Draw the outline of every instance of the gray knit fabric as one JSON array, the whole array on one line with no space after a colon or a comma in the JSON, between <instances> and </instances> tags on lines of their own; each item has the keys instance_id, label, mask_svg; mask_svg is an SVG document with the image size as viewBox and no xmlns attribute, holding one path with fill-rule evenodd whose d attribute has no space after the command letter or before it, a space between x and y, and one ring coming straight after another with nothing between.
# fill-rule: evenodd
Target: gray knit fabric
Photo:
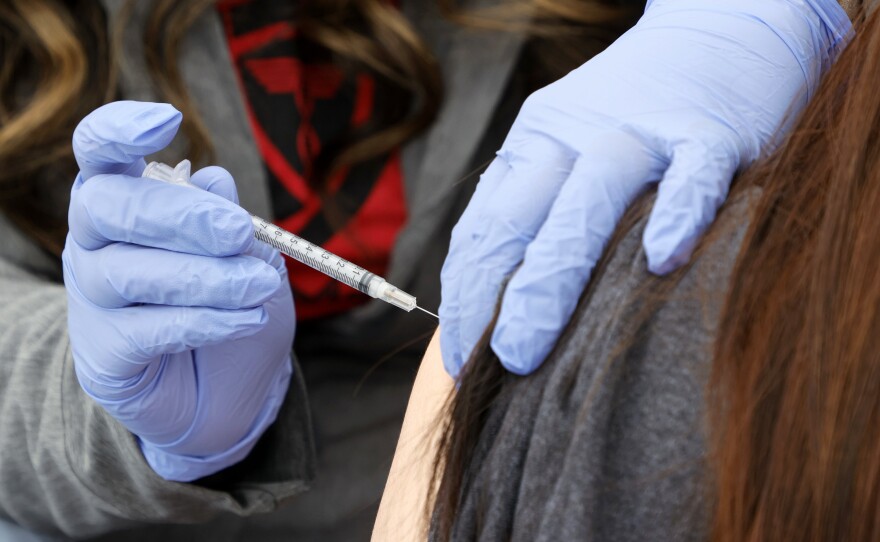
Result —
<instances>
[{"instance_id":1,"label":"gray knit fabric","mask_svg":"<svg viewBox=\"0 0 880 542\"><path fill-rule=\"evenodd\" d=\"M708 485L704 465L704 390L711 360L710 349L728 279L745 228L748 206L746 198L739 198L718 220L719 235L677 285L652 308L649 301L661 292L648 276L641 242L644 220L623 238L590 295L582 301L569 329L550 358L535 375L525 378L512 377L488 416L465 486L462 510L454 525L454 540L572 541L698 541L706 538Z\"/></svg>"},{"instance_id":2,"label":"gray knit fabric","mask_svg":"<svg viewBox=\"0 0 880 542\"><path fill-rule=\"evenodd\" d=\"M246 515L273 510L279 502L304 491L314 476L314 462L306 396L301 374L297 372L277 421L246 460L203 485L173 483L162 479L145 463L134 437L83 392L75 377L66 334L66 296L62 286L49 285L31 273L0 258L0 305L4 308L0 338L0 518L50 535L64 534L79 537L151 521L186 522L204 521L220 513Z\"/></svg>"}]
</instances>

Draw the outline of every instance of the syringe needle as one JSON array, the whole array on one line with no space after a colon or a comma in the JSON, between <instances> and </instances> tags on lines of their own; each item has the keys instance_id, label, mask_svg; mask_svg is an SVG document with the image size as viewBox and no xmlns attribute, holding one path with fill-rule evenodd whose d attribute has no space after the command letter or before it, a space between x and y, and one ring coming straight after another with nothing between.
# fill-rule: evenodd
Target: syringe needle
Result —
<instances>
[{"instance_id":1,"label":"syringe needle","mask_svg":"<svg viewBox=\"0 0 880 542\"><path fill-rule=\"evenodd\" d=\"M439 316L417 305L416 305L415 309L416 308L427 314L431 316L439 321Z\"/></svg>"}]
</instances>

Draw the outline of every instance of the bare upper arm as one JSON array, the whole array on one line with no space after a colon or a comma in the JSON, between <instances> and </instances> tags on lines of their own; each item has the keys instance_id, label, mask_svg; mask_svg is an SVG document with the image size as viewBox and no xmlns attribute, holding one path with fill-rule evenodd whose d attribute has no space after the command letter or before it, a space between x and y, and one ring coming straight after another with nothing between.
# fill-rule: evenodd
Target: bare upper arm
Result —
<instances>
[{"instance_id":1,"label":"bare upper arm","mask_svg":"<svg viewBox=\"0 0 880 542\"><path fill-rule=\"evenodd\" d=\"M428 487L433 474L432 469L442 422L442 414L447 400L454 389L454 381L444 370L440 353L438 331L432 339L423 358L410 398L392 466L383 496L373 533L373 541L394 541L425 540L427 531L426 513Z\"/></svg>"}]
</instances>

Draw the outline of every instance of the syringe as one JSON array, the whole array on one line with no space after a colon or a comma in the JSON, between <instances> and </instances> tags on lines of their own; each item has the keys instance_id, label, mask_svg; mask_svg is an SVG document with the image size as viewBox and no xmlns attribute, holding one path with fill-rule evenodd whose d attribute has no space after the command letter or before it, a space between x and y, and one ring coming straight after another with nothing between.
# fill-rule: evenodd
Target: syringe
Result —
<instances>
[{"instance_id":1,"label":"syringe","mask_svg":"<svg viewBox=\"0 0 880 542\"><path fill-rule=\"evenodd\" d=\"M334 254L255 215L251 215L255 238L270 245L281 252L314 269L330 277L377 299L387 302L408 312L416 308L438 320L437 315L418 306L415 297L394 286L381 277ZM176 185L196 187L189 182L191 169L190 160L184 160L174 167L158 162L151 162L145 169L142 176Z\"/></svg>"}]
</instances>

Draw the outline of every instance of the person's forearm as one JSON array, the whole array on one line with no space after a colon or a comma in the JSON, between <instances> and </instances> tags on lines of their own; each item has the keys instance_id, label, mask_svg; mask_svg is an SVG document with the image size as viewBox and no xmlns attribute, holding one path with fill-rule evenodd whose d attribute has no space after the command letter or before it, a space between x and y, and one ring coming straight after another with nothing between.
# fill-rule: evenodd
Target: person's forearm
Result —
<instances>
[{"instance_id":1,"label":"person's forearm","mask_svg":"<svg viewBox=\"0 0 880 542\"><path fill-rule=\"evenodd\" d=\"M373 542L384 541L426 540L426 529L428 488L433 475L432 469L442 425L442 410L454 388L454 382L443 369L437 332L427 349L412 391L388 481L386 485L372 538Z\"/></svg>"}]
</instances>

